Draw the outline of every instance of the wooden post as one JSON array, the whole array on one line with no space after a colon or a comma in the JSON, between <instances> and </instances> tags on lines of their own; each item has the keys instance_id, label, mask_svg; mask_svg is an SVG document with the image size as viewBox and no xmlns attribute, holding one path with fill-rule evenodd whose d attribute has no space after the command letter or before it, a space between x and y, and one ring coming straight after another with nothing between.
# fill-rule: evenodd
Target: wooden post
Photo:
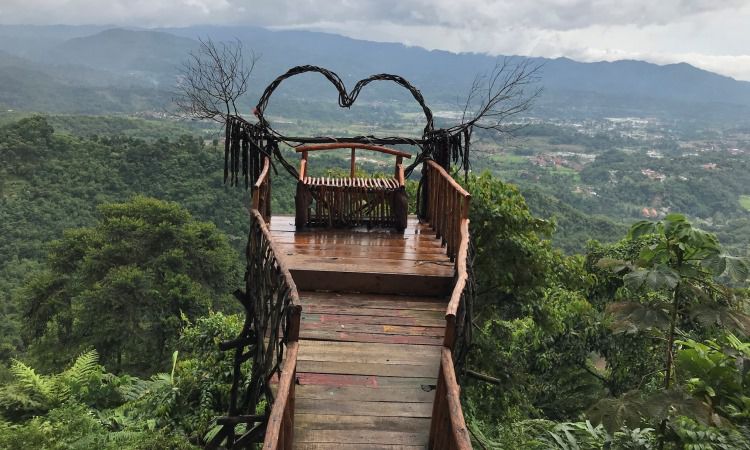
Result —
<instances>
[{"instance_id":1,"label":"wooden post","mask_svg":"<svg viewBox=\"0 0 750 450\"><path fill-rule=\"evenodd\" d=\"M306 177L308 157L308 152L304 151L306 152L302 152L302 158L300 166L300 170L299 179L300 181L304 181L305 176Z\"/></svg>"},{"instance_id":2,"label":"wooden post","mask_svg":"<svg viewBox=\"0 0 750 450\"><path fill-rule=\"evenodd\" d=\"M350 176L351 178L355 178L356 172L356 168L355 159L356 161L355 154L355 148L351 148Z\"/></svg>"}]
</instances>

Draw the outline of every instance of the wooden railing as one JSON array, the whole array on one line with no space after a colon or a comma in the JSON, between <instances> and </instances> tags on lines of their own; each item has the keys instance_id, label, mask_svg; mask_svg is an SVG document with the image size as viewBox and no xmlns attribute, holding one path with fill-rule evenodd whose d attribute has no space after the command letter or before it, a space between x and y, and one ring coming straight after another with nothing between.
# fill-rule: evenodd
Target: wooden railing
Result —
<instances>
[{"instance_id":1,"label":"wooden railing","mask_svg":"<svg viewBox=\"0 0 750 450\"><path fill-rule=\"evenodd\" d=\"M425 216L437 233L437 237L441 239L447 248L447 255L454 261L457 255L460 242L460 229L462 220L468 219L468 215L470 200L470 194L457 183L443 168L432 160L427 160L426 165L426 182L427 196Z\"/></svg>"},{"instance_id":2,"label":"wooden railing","mask_svg":"<svg viewBox=\"0 0 750 450\"><path fill-rule=\"evenodd\" d=\"M205 447L210 449L222 446L230 449L247 448L254 443L263 442L264 449L292 449L294 418L294 388L301 310L298 291L290 273L273 241L263 216L259 210L253 208L250 212L250 230L247 249L246 291L235 294L245 309L245 322L239 336L231 341L221 344L222 350L235 350L233 381L230 392L230 402L228 414L216 421L222 428ZM249 382L242 371L244 362L252 360ZM270 380L277 375L279 380L276 398L271 388ZM257 411L262 399L267 405L263 414ZM240 424L245 424L244 430L238 435L235 428Z\"/></svg>"},{"instance_id":3,"label":"wooden railing","mask_svg":"<svg viewBox=\"0 0 750 450\"><path fill-rule=\"evenodd\" d=\"M457 380L454 365L456 361L463 361L470 339L471 329L470 298L473 286L470 274L469 253L470 246L469 223L469 215L470 195L441 167L432 161L427 161L427 208L426 215L430 223L447 247L447 253L455 263L455 283L446 312L446 327L432 416L429 443L429 449L472 449L471 442L464 418L460 401L460 387Z\"/></svg>"},{"instance_id":4,"label":"wooden railing","mask_svg":"<svg viewBox=\"0 0 750 450\"><path fill-rule=\"evenodd\" d=\"M252 208L258 211L261 215L266 223L270 223L271 217L271 193L270 170L270 158L266 156L263 161L263 167L259 176L256 182L253 186L252 193Z\"/></svg>"},{"instance_id":5,"label":"wooden railing","mask_svg":"<svg viewBox=\"0 0 750 450\"><path fill-rule=\"evenodd\" d=\"M432 415L429 442L429 449L442 449L451 450L455 449L466 450L472 448L468 430L465 423L460 400L460 388L457 382L453 364L452 351L448 348L443 346L441 360Z\"/></svg>"},{"instance_id":6,"label":"wooden railing","mask_svg":"<svg viewBox=\"0 0 750 450\"><path fill-rule=\"evenodd\" d=\"M297 339L287 344L287 355L280 379L276 398L268 422L263 446L263 450L274 450L278 449L289 450L293 448L295 391L297 357L299 344Z\"/></svg>"}]
</instances>

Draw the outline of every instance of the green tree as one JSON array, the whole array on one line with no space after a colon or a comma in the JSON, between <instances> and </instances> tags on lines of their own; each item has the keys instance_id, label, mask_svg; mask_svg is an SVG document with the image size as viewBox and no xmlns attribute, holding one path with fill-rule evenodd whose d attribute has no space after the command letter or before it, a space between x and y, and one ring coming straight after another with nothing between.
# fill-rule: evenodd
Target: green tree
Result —
<instances>
[{"instance_id":1,"label":"green tree","mask_svg":"<svg viewBox=\"0 0 750 450\"><path fill-rule=\"evenodd\" d=\"M214 225L194 220L189 213L176 204L143 197L136 197L129 202L104 204L99 207L100 219L94 227L66 231L62 240L51 243L45 270L34 275L25 286L23 294L26 301L27 337L33 344L33 350L45 367L57 367L85 348L96 348L105 364L119 372L124 370L147 373L163 365L180 328L182 315L191 319L206 314L211 308L223 308L232 302L225 297L238 282L237 255Z\"/></svg>"},{"instance_id":2,"label":"green tree","mask_svg":"<svg viewBox=\"0 0 750 450\"><path fill-rule=\"evenodd\" d=\"M693 227L683 215L671 214L662 221L655 222L641 221L631 227L628 237L632 240L645 236L650 238L650 242L641 248L636 260L630 261L603 259L598 263L602 267L609 267L622 276L623 283L628 292L637 295L642 294L643 301L623 301L611 303L607 308L614 320L611 326L615 332L635 332L641 330L661 332L665 336L664 378L664 388L669 389L671 384L675 338L678 324L697 321L707 326L716 325L734 327L746 332L750 330L750 319L737 309L738 304L731 289L718 282L717 278L725 275L735 282L745 282L749 272L748 263L743 259L724 254L715 236Z\"/></svg>"},{"instance_id":3,"label":"green tree","mask_svg":"<svg viewBox=\"0 0 750 450\"><path fill-rule=\"evenodd\" d=\"M598 267L611 269L621 281L610 293L614 296L606 307L612 331L616 334L643 335L664 343L660 370L644 375L644 379L661 373L661 390L655 386L645 393L636 389L617 398L604 398L588 412L593 421L604 423L608 430L613 430L624 424L638 425L643 419L660 421L659 431L662 439L666 436L669 421L680 416L688 416L707 424L713 423L705 402L692 397L674 384L674 363L675 339L678 334L685 336L708 333L720 327L731 327L747 333L750 321L739 308L740 304L733 291L719 281L719 277L726 277L738 283L748 278L748 266L745 260L724 254L714 235L695 228L682 215L672 214L658 222L638 222L631 227L628 240L637 244L624 252L630 259L601 258Z\"/></svg>"}]
</instances>

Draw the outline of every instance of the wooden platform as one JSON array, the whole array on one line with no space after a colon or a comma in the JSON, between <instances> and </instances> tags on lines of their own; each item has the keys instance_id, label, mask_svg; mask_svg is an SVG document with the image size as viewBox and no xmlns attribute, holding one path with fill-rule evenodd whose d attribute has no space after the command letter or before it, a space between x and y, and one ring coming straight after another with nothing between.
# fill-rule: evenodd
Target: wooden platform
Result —
<instances>
[{"instance_id":1,"label":"wooden platform","mask_svg":"<svg viewBox=\"0 0 750 450\"><path fill-rule=\"evenodd\" d=\"M420 224L415 217L410 217L407 229L402 233L389 230L370 230L359 228L345 230L320 228L303 231L295 231L294 218L289 216L274 216L271 223L271 234L294 278L299 290L333 290L341 292L360 292L411 295L438 296L447 295L453 285L454 265L446 255L445 250L429 226Z\"/></svg>"},{"instance_id":2,"label":"wooden platform","mask_svg":"<svg viewBox=\"0 0 750 450\"><path fill-rule=\"evenodd\" d=\"M302 311L295 397L295 449L426 449L444 334L447 297L452 285L454 267L432 231L411 218L404 234L387 231L347 230L316 230L295 232L292 217L273 217L271 233L300 291ZM393 295L405 291L411 295Z\"/></svg>"},{"instance_id":3,"label":"wooden platform","mask_svg":"<svg viewBox=\"0 0 750 450\"><path fill-rule=\"evenodd\" d=\"M301 292L303 311L300 334L300 349L297 362L299 384L296 388L295 419L295 447L302 449L345 448L366 449L426 449L445 321L444 316L446 300L421 297L403 297L391 295Z\"/></svg>"}]
</instances>

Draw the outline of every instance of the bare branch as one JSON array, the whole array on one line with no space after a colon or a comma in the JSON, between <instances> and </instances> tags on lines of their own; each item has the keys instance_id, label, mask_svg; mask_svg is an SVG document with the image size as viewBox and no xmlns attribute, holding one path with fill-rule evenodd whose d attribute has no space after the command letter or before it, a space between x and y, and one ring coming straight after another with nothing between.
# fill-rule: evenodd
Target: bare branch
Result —
<instances>
[{"instance_id":1,"label":"bare branch","mask_svg":"<svg viewBox=\"0 0 750 450\"><path fill-rule=\"evenodd\" d=\"M542 89L537 84L539 80L542 66L527 59L517 60L513 58L505 58L498 62L489 74L478 75L473 82L463 108L461 124L451 128L452 131L474 127L482 129L493 130L502 133L511 133L522 126L508 123L508 119L529 110L535 100L541 93Z\"/></svg>"},{"instance_id":2,"label":"bare branch","mask_svg":"<svg viewBox=\"0 0 750 450\"><path fill-rule=\"evenodd\" d=\"M250 76L258 59L252 51L247 65L245 62L241 40L216 43L209 38L199 40L200 45L195 52L190 52L187 60L182 65L174 97L174 101L182 116L200 119L208 119L224 123L230 115L238 115L238 99L247 92Z\"/></svg>"}]
</instances>

